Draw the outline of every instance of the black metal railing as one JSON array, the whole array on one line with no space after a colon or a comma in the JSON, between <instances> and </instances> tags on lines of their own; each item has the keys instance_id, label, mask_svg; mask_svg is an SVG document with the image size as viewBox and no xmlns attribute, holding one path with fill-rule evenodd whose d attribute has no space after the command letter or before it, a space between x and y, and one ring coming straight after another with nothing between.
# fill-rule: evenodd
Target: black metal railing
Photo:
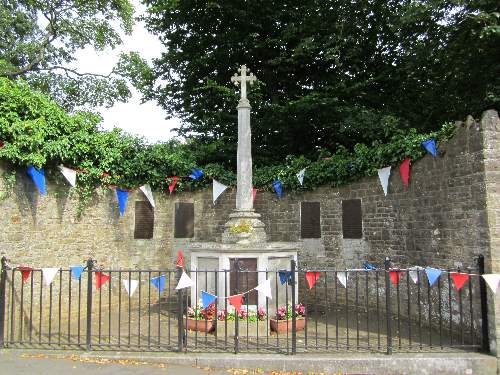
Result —
<instances>
[{"instance_id":1,"label":"black metal railing","mask_svg":"<svg viewBox=\"0 0 500 375\"><path fill-rule=\"evenodd\" d=\"M0 278L0 347L79 348L90 350L121 350L190 352L197 351L248 352L253 351L292 354L303 352L365 351L390 353L397 351L489 350L486 296L486 285L480 276L484 271L484 259L479 257L477 268L458 270L445 270L435 284L430 287L423 269L412 270L417 274L410 274L410 270L393 268L388 258L383 269L334 270L330 269L302 270L292 260L283 281L283 270L266 271L242 269L236 261L234 270L187 270L195 284L192 288L175 290L182 270L123 270L101 269L90 259L79 279L72 278L71 269L60 269L50 286L44 285L42 269L33 269L23 283L21 268L8 266L7 260L3 257ZM233 311L227 297L235 293L245 293L267 278L271 280L272 300L254 292L246 293L240 313ZM211 307L203 310L198 299L203 290L219 297ZM469 274L469 279L459 291L455 286L449 273L458 271ZM306 273L312 271L321 273L311 290L306 281ZM131 297L122 284L135 279L139 285ZM109 281L97 289L95 282L97 272L109 276ZM164 277L162 288L154 287L150 281L154 277ZM390 276L397 270L397 284ZM417 275L419 282L413 283L411 275ZM346 277L345 287L339 276Z\"/></svg>"}]
</instances>

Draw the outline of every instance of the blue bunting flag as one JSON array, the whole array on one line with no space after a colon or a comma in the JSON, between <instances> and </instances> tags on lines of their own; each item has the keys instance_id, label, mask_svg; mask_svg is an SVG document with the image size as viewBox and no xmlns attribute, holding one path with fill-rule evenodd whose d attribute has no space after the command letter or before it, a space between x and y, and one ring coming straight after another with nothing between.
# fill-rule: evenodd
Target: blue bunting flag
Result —
<instances>
[{"instance_id":1,"label":"blue bunting flag","mask_svg":"<svg viewBox=\"0 0 500 375\"><path fill-rule=\"evenodd\" d=\"M164 291L165 287L166 279L165 275L163 275L153 278L151 278L151 284L156 287L159 291L161 293Z\"/></svg>"},{"instance_id":2,"label":"blue bunting flag","mask_svg":"<svg viewBox=\"0 0 500 375\"><path fill-rule=\"evenodd\" d=\"M119 205L120 216L124 216L125 211L129 193L128 191L123 190L116 188L116 193Z\"/></svg>"},{"instance_id":3,"label":"blue bunting flag","mask_svg":"<svg viewBox=\"0 0 500 375\"><path fill-rule=\"evenodd\" d=\"M204 291L202 291L202 304L205 309L214 302L217 298L217 296L216 296Z\"/></svg>"},{"instance_id":4,"label":"blue bunting flag","mask_svg":"<svg viewBox=\"0 0 500 375\"><path fill-rule=\"evenodd\" d=\"M27 169L27 173L32 179L34 183L37 187L41 195L46 195L45 179L44 170L43 168L38 169L33 166L28 166Z\"/></svg>"},{"instance_id":5,"label":"blue bunting flag","mask_svg":"<svg viewBox=\"0 0 500 375\"><path fill-rule=\"evenodd\" d=\"M280 279L280 281L282 285L288 282L290 283L292 280L292 273L291 271L281 270L277 272L279 273L278 274Z\"/></svg>"},{"instance_id":6,"label":"blue bunting flag","mask_svg":"<svg viewBox=\"0 0 500 375\"><path fill-rule=\"evenodd\" d=\"M364 261L363 264L364 269L369 270L375 270L377 269L375 265L372 264L367 261Z\"/></svg>"},{"instance_id":7,"label":"blue bunting flag","mask_svg":"<svg viewBox=\"0 0 500 375\"><path fill-rule=\"evenodd\" d=\"M281 198L283 197L282 184L280 180L274 180L272 184L275 191L278 197Z\"/></svg>"},{"instance_id":8,"label":"blue bunting flag","mask_svg":"<svg viewBox=\"0 0 500 375\"><path fill-rule=\"evenodd\" d=\"M192 168L192 172L189 176L191 179L196 180L200 178L204 175L204 172L201 170L196 168Z\"/></svg>"},{"instance_id":9,"label":"blue bunting flag","mask_svg":"<svg viewBox=\"0 0 500 375\"><path fill-rule=\"evenodd\" d=\"M427 151L429 153L435 157L437 157L437 151L435 139L430 139L422 142L421 143L421 144Z\"/></svg>"},{"instance_id":10,"label":"blue bunting flag","mask_svg":"<svg viewBox=\"0 0 500 375\"><path fill-rule=\"evenodd\" d=\"M74 278L78 280L79 278L80 280L81 275L84 270L84 267L82 266L71 266L70 269L71 273L73 277Z\"/></svg>"},{"instance_id":11,"label":"blue bunting flag","mask_svg":"<svg viewBox=\"0 0 500 375\"><path fill-rule=\"evenodd\" d=\"M442 273L442 270L434 268L428 267L427 266L425 270L429 283L429 285L432 286L438 279Z\"/></svg>"}]
</instances>

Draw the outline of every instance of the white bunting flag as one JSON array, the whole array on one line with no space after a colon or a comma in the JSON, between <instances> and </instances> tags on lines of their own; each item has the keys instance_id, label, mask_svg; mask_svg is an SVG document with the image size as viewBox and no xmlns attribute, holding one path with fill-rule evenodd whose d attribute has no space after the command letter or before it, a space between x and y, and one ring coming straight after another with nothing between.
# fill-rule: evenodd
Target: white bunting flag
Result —
<instances>
[{"instance_id":1,"label":"white bunting flag","mask_svg":"<svg viewBox=\"0 0 500 375\"><path fill-rule=\"evenodd\" d=\"M482 276L483 278L491 289L494 294L496 294L497 290L500 280L500 274L483 274Z\"/></svg>"},{"instance_id":2,"label":"white bunting flag","mask_svg":"<svg viewBox=\"0 0 500 375\"><path fill-rule=\"evenodd\" d=\"M340 283L345 287L346 287L349 275L347 271L343 272L337 272L337 277Z\"/></svg>"},{"instance_id":3,"label":"white bunting flag","mask_svg":"<svg viewBox=\"0 0 500 375\"><path fill-rule=\"evenodd\" d=\"M303 169L296 174L297 177L299 181L300 185L303 185L303 183L305 172L305 168Z\"/></svg>"},{"instance_id":4,"label":"white bunting flag","mask_svg":"<svg viewBox=\"0 0 500 375\"><path fill-rule=\"evenodd\" d=\"M379 178L381 184L385 195L387 196L388 190L388 185L391 169L390 165L389 167L382 168L378 170L378 174Z\"/></svg>"},{"instance_id":5,"label":"white bunting flag","mask_svg":"<svg viewBox=\"0 0 500 375\"><path fill-rule=\"evenodd\" d=\"M261 293L270 299L272 299L271 283L271 279L267 279L256 287L254 289Z\"/></svg>"},{"instance_id":6,"label":"white bunting flag","mask_svg":"<svg viewBox=\"0 0 500 375\"><path fill-rule=\"evenodd\" d=\"M410 277L415 284L418 284L420 280L419 279L419 272L417 271L424 271L424 268L419 266L416 266L408 268L409 274Z\"/></svg>"},{"instance_id":7,"label":"white bunting flag","mask_svg":"<svg viewBox=\"0 0 500 375\"><path fill-rule=\"evenodd\" d=\"M140 186L140 189L144 194L150 203L153 208L155 207L155 204L153 195L150 187L149 184L145 184L145 185Z\"/></svg>"},{"instance_id":8,"label":"white bunting flag","mask_svg":"<svg viewBox=\"0 0 500 375\"><path fill-rule=\"evenodd\" d=\"M184 270L180 278L178 284L175 289L177 290L194 286L194 282L193 281L187 274Z\"/></svg>"},{"instance_id":9,"label":"white bunting flag","mask_svg":"<svg viewBox=\"0 0 500 375\"><path fill-rule=\"evenodd\" d=\"M218 197L229 187L213 179L213 203L215 203L215 202L218 198Z\"/></svg>"},{"instance_id":10,"label":"white bunting flag","mask_svg":"<svg viewBox=\"0 0 500 375\"><path fill-rule=\"evenodd\" d=\"M77 173L75 170L62 166L64 165L59 165L59 168L61 172L73 188L74 187L76 186L76 181Z\"/></svg>"},{"instance_id":11,"label":"white bunting flag","mask_svg":"<svg viewBox=\"0 0 500 375\"><path fill-rule=\"evenodd\" d=\"M139 281L137 280L129 280L123 279L122 281L125 288L129 296L132 297L139 283Z\"/></svg>"},{"instance_id":12,"label":"white bunting flag","mask_svg":"<svg viewBox=\"0 0 500 375\"><path fill-rule=\"evenodd\" d=\"M42 272L44 284L47 286L49 286L52 282L59 270L59 268L41 268Z\"/></svg>"}]
</instances>

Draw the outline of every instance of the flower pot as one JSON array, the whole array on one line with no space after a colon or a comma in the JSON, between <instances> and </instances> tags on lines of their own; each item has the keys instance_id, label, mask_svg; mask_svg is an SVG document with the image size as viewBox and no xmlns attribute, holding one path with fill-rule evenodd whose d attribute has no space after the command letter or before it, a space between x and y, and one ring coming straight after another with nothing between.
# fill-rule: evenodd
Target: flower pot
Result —
<instances>
[{"instance_id":1,"label":"flower pot","mask_svg":"<svg viewBox=\"0 0 500 375\"><path fill-rule=\"evenodd\" d=\"M288 331L292 331L292 320L282 320L270 319L270 325L271 331L279 333L283 333ZM296 331L304 330L305 326L305 318L301 317L297 317L296 320Z\"/></svg>"},{"instance_id":2,"label":"flower pot","mask_svg":"<svg viewBox=\"0 0 500 375\"><path fill-rule=\"evenodd\" d=\"M213 320L198 320L184 316L183 319L183 327L188 329L192 331L207 332L209 333L215 330L215 321Z\"/></svg>"},{"instance_id":3,"label":"flower pot","mask_svg":"<svg viewBox=\"0 0 500 375\"><path fill-rule=\"evenodd\" d=\"M257 337L257 333L260 337L268 335L268 326L266 320L260 321L249 321L247 326L246 320L239 320L239 336L242 337ZM235 321L231 320L232 321L227 321L227 330L226 327L225 321L218 321L217 326L217 334L220 338L226 335L229 337L233 337L235 333Z\"/></svg>"}]
</instances>

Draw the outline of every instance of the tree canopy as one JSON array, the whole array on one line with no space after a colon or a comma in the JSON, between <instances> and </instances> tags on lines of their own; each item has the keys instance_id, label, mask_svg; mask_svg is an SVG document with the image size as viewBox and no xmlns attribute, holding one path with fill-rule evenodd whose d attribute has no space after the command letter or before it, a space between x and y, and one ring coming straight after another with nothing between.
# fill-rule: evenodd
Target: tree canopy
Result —
<instances>
[{"instance_id":1,"label":"tree canopy","mask_svg":"<svg viewBox=\"0 0 500 375\"><path fill-rule=\"evenodd\" d=\"M276 1L248 0L146 0L148 29L160 37L168 49L155 62L153 88L149 92L170 115L182 117L183 123L177 132L196 140L199 161L228 163L233 157L236 144L236 105L239 93L228 81L240 64L246 64L259 79L250 92L254 156L258 164L274 164L290 154L311 157L345 148L351 151L357 143L388 142L396 130L415 128L422 131L437 129L444 121L463 118L467 114L477 115L488 107L498 108L500 101L500 3L496 0L436 0L432 1L396 0L280 0Z\"/></svg>"},{"instance_id":2,"label":"tree canopy","mask_svg":"<svg viewBox=\"0 0 500 375\"><path fill-rule=\"evenodd\" d=\"M28 82L30 86L47 93L67 109L105 105L110 106L116 101L126 101L131 95L127 82L131 76L135 77L132 83L140 83L141 79L148 75L147 65L136 53L122 54L119 63L107 74L88 73L93 67L71 68L70 64L75 62L75 52L87 48L102 51L107 48L114 48L122 43L120 32L130 35L134 21L133 14L134 10L129 0L56 0L2 0L0 4L0 76L12 79L22 78Z\"/></svg>"}]
</instances>

